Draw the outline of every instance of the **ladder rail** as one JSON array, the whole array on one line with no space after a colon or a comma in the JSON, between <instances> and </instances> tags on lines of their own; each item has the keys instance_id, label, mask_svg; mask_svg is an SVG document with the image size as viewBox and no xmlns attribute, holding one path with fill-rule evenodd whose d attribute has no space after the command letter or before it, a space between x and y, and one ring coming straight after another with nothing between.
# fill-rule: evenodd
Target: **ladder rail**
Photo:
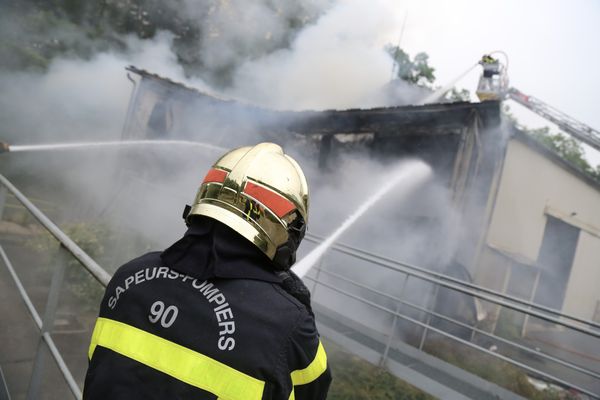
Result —
<instances>
[{"instance_id":1,"label":"ladder rail","mask_svg":"<svg viewBox=\"0 0 600 400\"><path fill-rule=\"evenodd\" d=\"M589 126L575 119L535 97L523 93L517 89L510 87L507 92L507 96L511 99L548 120L554 123L560 128L571 135L575 138L585 143L600 152L600 131L596 130Z\"/></svg>"}]
</instances>

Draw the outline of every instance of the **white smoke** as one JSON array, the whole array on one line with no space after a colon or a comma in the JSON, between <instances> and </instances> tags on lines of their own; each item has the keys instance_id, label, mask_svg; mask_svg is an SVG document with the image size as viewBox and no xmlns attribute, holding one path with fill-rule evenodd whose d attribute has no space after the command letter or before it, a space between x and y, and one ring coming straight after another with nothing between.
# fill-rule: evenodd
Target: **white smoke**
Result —
<instances>
[{"instance_id":1,"label":"white smoke","mask_svg":"<svg viewBox=\"0 0 600 400\"><path fill-rule=\"evenodd\" d=\"M141 65L156 73L165 75L177 80L186 80L183 71L171 49L172 36L164 32L156 36L153 40L145 41L132 37L126 37L127 50L98 53L88 60L72 58L55 59L45 73L21 72L13 72L0 75L0 89L3 94L0 98L0 118L3 122L2 139L15 144L34 143L40 141L58 141L120 138L121 131L132 87L126 76L125 66L132 64ZM201 81L195 80L190 83L196 86L205 87Z\"/></svg>"},{"instance_id":2,"label":"white smoke","mask_svg":"<svg viewBox=\"0 0 600 400\"><path fill-rule=\"evenodd\" d=\"M207 88L201 80L186 80L183 69L172 50L172 34L161 33L151 40L143 40L133 37L125 37L126 49L100 52L87 60L75 58L60 58L53 61L45 72L7 72L0 74L0 120L2 124L0 139L12 145L120 140L133 85L127 78L125 67L131 64L140 65L155 73L202 88ZM188 191L181 191L177 208L160 206L167 204L160 195L156 194L154 202L141 207L139 200L156 187L144 186L135 194L131 188L116 187L116 177L128 170L135 172L140 150L115 149L5 154L3 161L7 162L2 173L11 178L11 170L20 176L24 174L35 176L37 181L61 190L50 189L48 193L39 195L48 200L61 202L60 220L68 221L98 218L108 224L118 223L126 214L143 222L148 212L157 211L172 221L171 230L160 235L148 235L154 243L168 242L176 238L185 227L179 218L182 206L188 198L193 196L194 186L188 179L188 174L180 174L171 179L175 187L187 185ZM177 154L182 160L182 169L195 175L203 173L186 166L202 164L198 169L209 167L209 161L198 160L197 151L173 149L169 147L155 153L155 159L172 159ZM114 209L127 198L137 202L135 209ZM156 230L156 225L139 223L137 232ZM162 216L152 220L164 226Z\"/></svg>"},{"instance_id":3,"label":"white smoke","mask_svg":"<svg viewBox=\"0 0 600 400\"><path fill-rule=\"evenodd\" d=\"M235 73L234 86L229 93L256 103L279 109L318 109L362 107L373 93L388 82L393 62L383 48L399 30L400 12L395 2L384 0L369 1L351 0L338 3L315 23L302 31L294 41L290 49L283 49L256 60L249 61L241 65Z\"/></svg>"},{"instance_id":4,"label":"white smoke","mask_svg":"<svg viewBox=\"0 0 600 400\"><path fill-rule=\"evenodd\" d=\"M290 48L274 48L290 34L285 21L296 13L314 14L333 2L313 0L296 9L292 1L281 1L282 7L275 12L262 1L221 1L221 8L211 9L188 0L186 11L207 23L207 35L200 44L206 67L214 70L234 63L232 87L218 94L277 109L338 109L381 105L376 93L389 82L393 62L383 47L398 38L403 12L393 0L357 0L337 1L319 18L289 38ZM219 92L200 81L188 77L173 50L173 36L162 32L150 41L125 37L126 50L103 51L86 60L70 58L56 59L45 73L11 73L0 77L0 118L8 136L0 138L15 144L119 139L132 89L123 67L131 64L206 92ZM150 239L153 249L165 248L186 229L180 216L183 205L192 200L198 181L218 154L181 151L166 147L160 151L125 158L106 152L87 152L71 159L63 153L48 153L17 159L22 153L9 154L10 160L52 182L64 192L61 207L76 217L97 217L116 226L127 241L130 228ZM357 247L403 260L422 260L421 255L433 247L429 227L452 212L449 202L437 188L419 193L401 208L391 195L340 239ZM311 182L312 204L309 232L329 234L368 197L374 175L382 175L388 168L376 161L351 156L339 162L340 170L329 173L317 169L313 159L303 157L299 159ZM393 293L399 285L398 274L363 273L365 269L374 267L352 261L347 266L339 256L328 255L338 270ZM443 242L448 249L435 249L439 255L431 264L454 251L456 239ZM265 49L262 56L249 60L247 48ZM119 187L113 180L124 169L131 173ZM195 119L189 126L211 126L212 121ZM409 97L400 84L394 98ZM423 229L417 218L433 220ZM113 268L126 260L115 257ZM346 299L340 302L340 310L348 307ZM307 252L305 243L300 254ZM231 133L218 131L219 136ZM357 308L356 315L365 310Z\"/></svg>"},{"instance_id":5,"label":"white smoke","mask_svg":"<svg viewBox=\"0 0 600 400\"><path fill-rule=\"evenodd\" d=\"M326 9L326 13L297 33L289 48L276 51L259 58L241 63L234 73L234 86L224 94L276 108L302 109L309 108L319 109L370 106L375 92L388 82L393 62L382 47L397 37L403 10L392 0L330 2L316 0L297 6L291 1L281 1L278 11L257 0L234 8L237 2L223 2L222 8L212 9L202 6L198 8L189 0L185 11L203 20L213 19L211 26L219 27L211 41L202 43L209 59L217 64L231 61L229 52L235 51L235 43L257 47L265 31L279 41L286 33L284 22L296 13L313 15ZM209 93L217 91L199 80L187 77L173 50L173 35L160 32L153 40L142 40L132 37L124 37L125 49L101 52L86 60L70 58L55 59L45 73L10 73L0 76L0 88L4 95L0 100L0 116L5 130L0 139L16 145L55 142L120 139L132 85L127 79L124 67L131 64ZM19 165L27 162L30 169L38 168L49 174L62 174L63 183L82 195L81 203L92 202L104 210L107 190L98 183L89 188L90 181L109 180L110 171L121 167L105 151L96 155L90 154L77 161L90 166L90 171L83 172L83 166L69 173L47 168L50 156L14 160ZM215 155L204 155L196 159L191 158L174 170L178 178L171 178L169 185L178 186L173 191L190 198L194 189L192 185ZM329 207L327 192L329 183L314 181L322 192L314 191L314 199L321 199L321 206L313 202L327 218L315 226L322 235L328 233L336 226ZM167 206L157 202L135 205L171 220L180 210L173 211L175 202ZM155 154L156 160L173 158L172 150L165 150L164 154ZM252 26L231 21L251 17L256 23ZM368 182L368 168L362 160L356 168L366 170L364 182ZM59 164L67 159L54 156L52 163ZM339 190L354 190L338 187L332 197L339 197ZM210 125L210 121L195 121L196 124ZM353 173L353 183L358 182L358 173ZM238 10L248 11L243 17ZM313 176L319 180L320 171Z\"/></svg>"},{"instance_id":6,"label":"white smoke","mask_svg":"<svg viewBox=\"0 0 600 400\"><path fill-rule=\"evenodd\" d=\"M207 69L215 70L241 64L246 59L261 53L267 53L289 42L294 30L292 25L294 20L302 24L313 19L330 6L333 0L306 0L301 2L294 0L276 0L272 1L256 0L231 0L219 2L202 2L195 0L184 0L182 16L189 17L198 22L203 32L198 50L201 55L203 64Z\"/></svg>"},{"instance_id":7,"label":"white smoke","mask_svg":"<svg viewBox=\"0 0 600 400\"><path fill-rule=\"evenodd\" d=\"M402 197L409 195L425 180L430 177L432 172L429 166L419 160L405 163L393 169L385 183L374 193L338 227L336 231L333 233L315 249L293 267L294 272L301 278L305 276L308 272L347 229L351 228L354 223L366 212L398 185L402 183L403 193L397 196L404 200Z\"/></svg>"},{"instance_id":8,"label":"white smoke","mask_svg":"<svg viewBox=\"0 0 600 400\"><path fill-rule=\"evenodd\" d=\"M281 49L258 59L242 62L234 72L234 85L224 95L275 108L304 109L348 108L372 105L373 94L388 82L392 61L382 48L397 33L399 12L393 1L379 0L368 2L352 0L337 3L315 23L300 31L289 49ZM3 95L0 99L0 115L5 129L1 139L21 144L43 141L67 140L114 139L119 137L132 87L125 74L124 67L131 64L210 93L218 92L200 80L187 77L173 50L173 35L160 32L153 40L142 40L132 37L124 37L125 49L104 51L84 60L71 57L54 59L45 73L13 72L0 75L0 85ZM285 20L297 13L313 15L329 6L332 2L314 0L300 6L284 0L276 10L257 0L239 7L232 4L211 11L203 6L195 9L195 2L187 0L187 11L211 16L215 36L208 36L202 44L207 62L217 65L233 61L237 46L258 46L265 34L275 41L287 33ZM254 24L234 23L247 20Z\"/></svg>"}]
</instances>

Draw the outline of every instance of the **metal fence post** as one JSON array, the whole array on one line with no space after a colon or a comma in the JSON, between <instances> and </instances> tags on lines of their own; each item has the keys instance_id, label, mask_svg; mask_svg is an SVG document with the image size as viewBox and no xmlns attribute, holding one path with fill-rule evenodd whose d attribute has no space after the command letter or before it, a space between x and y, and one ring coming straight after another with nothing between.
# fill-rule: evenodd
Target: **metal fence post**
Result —
<instances>
[{"instance_id":1,"label":"metal fence post","mask_svg":"<svg viewBox=\"0 0 600 400\"><path fill-rule=\"evenodd\" d=\"M52 278L47 300L37 349L27 394L26 400L35 400L39 399L39 391L42 377L45 367L46 355L44 347L44 334L52 332L55 316L59 301L60 293L64 279L67 261L67 255L66 250L61 243L59 250L57 261Z\"/></svg>"},{"instance_id":2,"label":"metal fence post","mask_svg":"<svg viewBox=\"0 0 600 400\"><path fill-rule=\"evenodd\" d=\"M325 258L327 254L327 252L325 252L321 257L317 266L317 270L314 281L313 287L311 293L313 301L314 300L318 283L319 278L324 261Z\"/></svg>"},{"instance_id":3,"label":"metal fence post","mask_svg":"<svg viewBox=\"0 0 600 400\"><path fill-rule=\"evenodd\" d=\"M0 220L2 220L6 203L7 195L8 192L7 189L4 185L0 185Z\"/></svg>"},{"instance_id":4,"label":"metal fence post","mask_svg":"<svg viewBox=\"0 0 600 400\"><path fill-rule=\"evenodd\" d=\"M1 367L0 370L0 400L11 400L10 394Z\"/></svg>"},{"instance_id":5,"label":"metal fence post","mask_svg":"<svg viewBox=\"0 0 600 400\"><path fill-rule=\"evenodd\" d=\"M506 294L508 289L509 284L512 274L513 264L509 262L508 266L507 271L505 275L501 291L501 293ZM501 305L497 305L496 310L497 310L494 319L490 332L495 332L497 327L500 316L504 307Z\"/></svg>"},{"instance_id":6,"label":"metal fence post","mask_svg":"<svg viewBox=\"0 0 600 400\"><path fill-rule=\"evenodd\" d=\"M400 302L396 303L395 311L389 336L386 345L386 347L380 361L379 366L384 367L391 345L395 332L397 324L398 319L398 315L403 304ZM405 288L410 277L409 275L406 275L402 287L398 296L398 299L402 300Z\"/></svg>"},{"instance_id":7,"label":"metal fence post","mask_svg":"<svg viewBox=\"0 0 600 400\"><path fill-rule=\"evenodd\" d=\"M475 336L479 327L479 320L478 322L477 317L476 315L476 320L472 327L471 331L470 340L472 342L474 342Z\"/></svg>"},{"instance_id":8,"label":"metal fence post","mask_svg":"<svg viewBox=\"0 0 600 400\"><path fill-rule=\"evenodd\" d=\"M538 268L532 289L531 294L529 298L529 302L532 303L534 302L538 287L542 271L540 267L538 267ZM529 314L525 314L522 327L521 330L521 337L525 337L527 328L527 326L529 319ZM528 310L531 310L531 306L528 306Z\"/></svg>"},{"instance_id":9,"label":"metal fence post","mask_svg":"<svg viewBox=\"0 0 600 400\"><path fill-rule=\"evenodd\" d=\"M419 350L423 350L423 348L427 335L432 316L430 312L427 315L426 327L425 325L421 338L419 346ZM435 287L433 297L432 304L433 302L432 308L435 309L438 294L440 285L438 283Z\"/></svg>"}]
</instances>

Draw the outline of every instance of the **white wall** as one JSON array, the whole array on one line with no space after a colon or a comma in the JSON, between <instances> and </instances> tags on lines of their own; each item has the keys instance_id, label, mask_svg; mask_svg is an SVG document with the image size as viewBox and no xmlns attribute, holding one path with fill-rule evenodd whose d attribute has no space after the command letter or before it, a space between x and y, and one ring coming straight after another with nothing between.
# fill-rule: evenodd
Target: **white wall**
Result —
<instances>
[{"instance_id":1,"label":"white wall","mask_svg":"<svg viewBox=\"0 0 600 400\"><path fill-rule=\"evenodd\" d=\"M592 319L595 309L597 300L600 300L600 238L592 235L584 231L581 231L572 271L567 288L567 295L564 302L563 311L568 314L573 314L588 319Z\"/></svg>"},{"instance_id":2,"label":"white wall","mask_svg":"<svg viewBox=\"0 0 600 400\"><path fill-rule=\"evenodd\" d=\"M572 270L567 289L563 311L591 320L600 292L599 288L600 280L600 187L589 183L518 138L512 138L509 142L496 202L487 236L487 245L513 257L517 261L527 264L533 264L537 258L542 243L547 215L551 215L581 229ZM491 275L483 270L475 274L489 287ZM478 268L495 268L491 264L482 262ZM486 259L485 253L490 250L486 248L480 262Z\"/></svg>"}]
</instances>

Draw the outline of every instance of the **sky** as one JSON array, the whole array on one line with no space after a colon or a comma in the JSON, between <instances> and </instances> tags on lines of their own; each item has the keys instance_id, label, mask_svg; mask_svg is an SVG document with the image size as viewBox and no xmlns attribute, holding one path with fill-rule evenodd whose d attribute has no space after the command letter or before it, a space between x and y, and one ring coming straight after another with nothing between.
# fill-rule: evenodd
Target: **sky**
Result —
<instances>
[{"instance_id":1,"label":"sky","mask_svg":"<svg viewBox=\"0 0 600 400\"><path fill-rule=\"evenodd\" d=\"M407 19L400 45L412 55L420 51L426 51L430 57L430 64L436 68L437 83L443 85L461 74L480 58L482 54L496 50L503 50L509 57L508 73L511 85L528 95L532 95L572 117L600 131L600 115L597 97L600 90L600 76L597 72L600 61L600 22L600 2L593 0L551 1L531 0L478 1L460 0L447 1L433 0L407 0L398 3L398 7ZM510 108L520 120L533 128L551 124L537 118L518 104L509 101ZM479 68L457 83L458 87L475 90L480 72ZM587 154L593 165L600 164L600 153L592 151ZM396 37L389 39L397 43L403 29L399 28Z\"/></svg>"}]
</instances>

